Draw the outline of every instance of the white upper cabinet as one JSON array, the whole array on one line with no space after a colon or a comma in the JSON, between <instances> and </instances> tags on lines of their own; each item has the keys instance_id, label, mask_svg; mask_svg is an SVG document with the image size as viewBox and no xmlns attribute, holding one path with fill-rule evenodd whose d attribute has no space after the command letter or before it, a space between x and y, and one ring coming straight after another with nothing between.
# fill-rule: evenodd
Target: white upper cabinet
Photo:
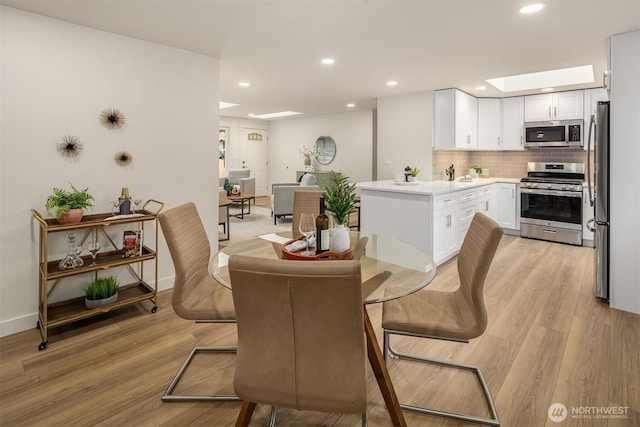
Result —
<instances>
[{"instance_id":1,"label":"white upper cabinet","mask_svg":"<svg viewBox=\"0 0 640 427\"><path fill-rule=\"evenodd\" d=\"M478 142L477 149L494 150L501 149L501 104L500 99L488 98L481 98L477 100L478 102Z\"/></svg>"},{"instance_id":2,"label":"white upper cabinet","mask_svg":"<svg viewBox=\"0 0 640 427\"><path fill-rule=\"evenodd\" d=\"M583 107L583 90L562 92L550 94L531 95L525 97L525 122L536 121L559 120L582 119L584 114Z\"/></svg>"},{"instance_id":3,"label":"white upper cabinet","mask_svg":"<svg viewBox=\"0 0 640 427\"><path fill-rule=\"evenodd\" d=\"M595 114L595 109L597 101L608 101L608 96L607 91L603 88L597 88L593 89L588 89L584 91L584 128L583 132L584 140L584 149L587 150L589 146L587 139L589 138L589 131L591 115ZM590 148L594 150L594 143L595 135L593 131L590 137Z\"/></svg>"},{"instance_id":4,"label":"white upper cabinet","mask_svg":"<svg viewBox=\"0 0 640 427\"><path fill-rule=\"evenodd\" d=\"M500 148L504 150L524 150L523 140L524 140L523 130L524 126L524 97L518 97L502 98L502 104L501 137Z\"/></svg>"},{"instance_id":5,"label":"white upper cabinet","mask_svg":"<svg viewBox=\"0 0 640 427\"><path fill-rule=\"evenodd\" d=\"M464 149L477 149L477 99L474 97L455 89L447 89L445 90L439 90L434 92L434 114L435 118L434 125L434 148L447 149L457 148Z\"/></svg>"}]
</instances>

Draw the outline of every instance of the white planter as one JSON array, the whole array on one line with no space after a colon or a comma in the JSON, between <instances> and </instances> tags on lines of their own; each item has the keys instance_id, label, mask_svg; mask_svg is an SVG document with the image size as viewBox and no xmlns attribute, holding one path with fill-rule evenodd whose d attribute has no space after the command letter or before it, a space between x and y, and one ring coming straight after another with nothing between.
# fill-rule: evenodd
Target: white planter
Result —
<instances>
[{"instance_id":1,"label":"white planter","mask_svg":"<svg viewBox=\"0 0 640 427\"><path fill-rule=\"evenodd\" d=\"M112 296L107 298L106 298L98 300L89 300L85 298L85 305L87 309L93 309L101 307L112 304L116 302L118 297L117 293Z\"/></svg>"},{"instance_id":2,"label":"white planter","mask_svg":"<svg viewBox=\"0 0 640 427\"><path fill-rule=\"evenodd\" d=\"M343 225L337 225L332 229L331 236L330 250L337 253L342 253L348 250L350 246L349 229Z\"/></svg>"}]
</instances>

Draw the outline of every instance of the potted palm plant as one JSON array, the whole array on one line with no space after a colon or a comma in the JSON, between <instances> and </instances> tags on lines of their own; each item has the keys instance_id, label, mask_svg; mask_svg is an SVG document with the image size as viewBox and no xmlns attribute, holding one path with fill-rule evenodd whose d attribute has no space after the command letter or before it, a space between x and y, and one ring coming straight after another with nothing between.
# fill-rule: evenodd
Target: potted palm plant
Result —
<instances>
[{"instance_id":1,"label":"potted palm plant","mask_svg":"<svg viewBox=\"0 0 640 427\"><path fill-rule=\"evenodd\" d=\"M355 184L350 184L348 177L340 173L336 173L331 171L329 182L326 186L324 196L326 209L333 215L336 225L332 231L330 249L335 252L343 252L349 249L350 244L348 224L349 216L355 209Z\"/></svg>"},{"instance_id":2,"label":"potted palm plant","mask_svg":"<svg viewBox=\"0 0 640 427\"><path fill-rule=\"evenodd\" d=\"M88 187L80 191L70 183L72 191L68 191L58 187L53 187L53 194L48 197L45 206L49 212L54 214L60 224L66 224L77 223L81 221L83 214L83 209L93 207L94 197L88 193Z\"/></svg>"},{"instance_id":3,"label":"potted palm plant","mask_svg":"<svg viewBox=\"0 0 640 427\"><path fill-rule=\"evenodd\" d=\"M113 276L108 276L110 277L97 278L93 281L84 289L85 293L85 305L87 309L93 309L115 303L118 297L118 289L119 285Z\"/></svg>"}]
</instances>

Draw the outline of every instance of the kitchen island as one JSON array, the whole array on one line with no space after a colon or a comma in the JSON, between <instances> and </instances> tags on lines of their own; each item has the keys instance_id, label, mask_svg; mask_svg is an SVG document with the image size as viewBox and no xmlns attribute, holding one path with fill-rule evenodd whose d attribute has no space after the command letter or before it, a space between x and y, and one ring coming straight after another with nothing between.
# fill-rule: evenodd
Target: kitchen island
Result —
<instances>
[{"instance_id":1,"label":"kitchen island","mask_svg":"<svg viewBox=\"0 0 640 427\"><path fill-rule=\"evenodd\" d=\"M390 236L419 248L433 256L436 263L440 264L457 254L474 214L480 211L495 219L509 233L518 235L519 219L519 179L503 178L477 178L469 182L461 181L418 181L414 183L395 182L391 180L358 183L357 186L361 192L361 231Z\"/></svg>"}]
</instances>

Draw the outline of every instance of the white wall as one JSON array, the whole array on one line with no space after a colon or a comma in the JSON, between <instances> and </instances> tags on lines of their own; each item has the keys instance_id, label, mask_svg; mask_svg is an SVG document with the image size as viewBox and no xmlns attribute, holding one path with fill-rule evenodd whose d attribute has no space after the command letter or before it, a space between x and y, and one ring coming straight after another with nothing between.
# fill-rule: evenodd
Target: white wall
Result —
<instances>
[{"instance_id":1,"label":"white wall","mask_svg":"<svg viewBox=\"0 0 640 427\"><path fill-rule=\"evenodd\" d=\"M81 188L88 187L96 199L96 206L89 213L110 211L109 201L119 195L121 187L128 187L133 197L152 198L165 202L165 210L191 200L197 204L213 246L217 246L217 167L218 91L219 72L217 59L91 29L1 6L2 58L0 209L0 336L35 327L37 307L37 229L30 210L34 208L44 213L44 202L54 186L68 187L68 181ZM63 135L76 135L84 144L84 151L77 161L71 162L57 156L56 145ZM118 108L125 114L128 124L120 131L108 131L97 120L102 110L109 107ZM172 287L173 265L163 240L159 255L161 288ZM121 150L129 151L135 160L131 166L123 168L114 164L114 155Z\"/></svg>"},{"instance_id":2,"label":"white wall","mask_svg":"<svg viewBox=\"0 0 640 427\"><path fill-rule=\"evenodd\" d=\"M430 181L432 177L432 144L433 122L433 92L424 92L415 94L379 98L377 102L378 141L377 176L378 180L392 179L398 175L403 174L405 166L416 167L421 170L419 180Z\"/></svg>"},{"instance_id":3,"label":"white wall","mask_svg":"<svg viewBox=\"0 0 640 427\"><path fill-rule=\"evenodd\" d=\"M321 165L315 162L315 170L341 172L349 177L351 182L368 181L372 180L372 157L373 115L372 111L354 112L271 121L270 134L270 165L271 183L286 182L295 182L296 170L302 170L304 166L303 159L298 150L303 145L312 148L317 138L321 136L331 136L335 141L337 146L335 159L329 165Z\"/></svg>"}]
</instances>

